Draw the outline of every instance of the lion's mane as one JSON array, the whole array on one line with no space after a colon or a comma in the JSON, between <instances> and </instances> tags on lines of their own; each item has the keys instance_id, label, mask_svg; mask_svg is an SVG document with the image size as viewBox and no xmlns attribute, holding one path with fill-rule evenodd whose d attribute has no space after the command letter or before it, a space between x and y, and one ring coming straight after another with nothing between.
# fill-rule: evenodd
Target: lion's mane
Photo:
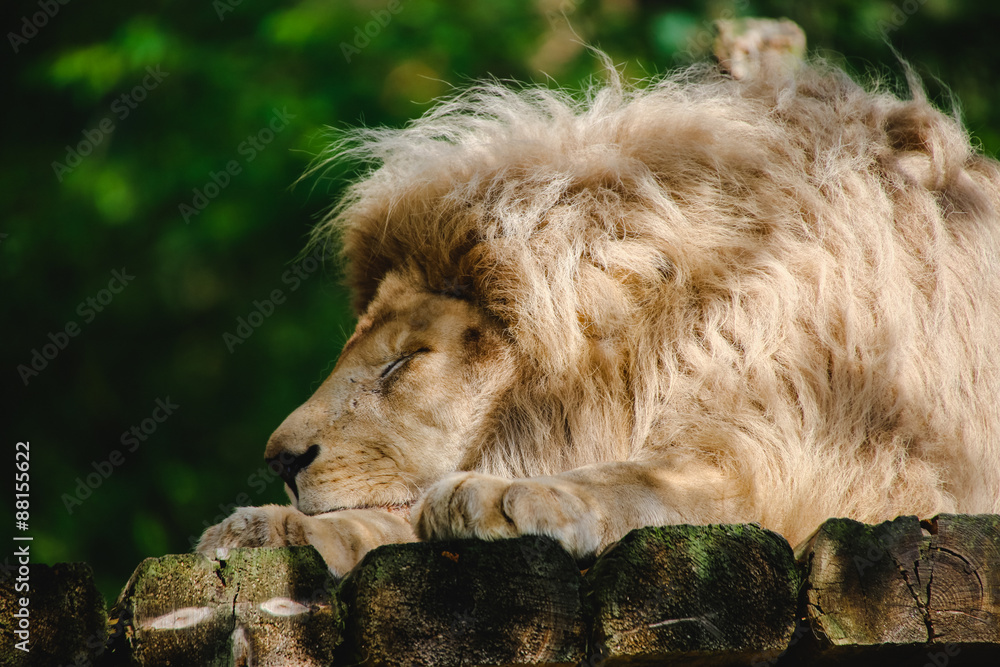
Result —
<instances>
[{"instance_id":1,"label":"lion's mane","mask_svg":"<svg viewBox=\"0 0 1000 667\"><path fill-rule=\"evenodd\" d=\"M466 463L469 468L516 476L550 473L593 462L654 459L681 464L696 461L716 467L757 502L746 514L793 535L834 514L875 521L901 513L1000 512L1000 175L997 162L977 154L958 120L933 108L916 84L908 99L863 87L835 68L815 62L800 69L737 81L703 67L630 87L617 76L579 95L544 88L481 84L445 101L403 129L365 129L352 134L335 149L371 164L320 230L340 238L358 310L363 310L388 272L401 272L423 289L469 298L502 323L523 361L523 382L505 398L492 430Z\"/></svg>"}]
</instances>

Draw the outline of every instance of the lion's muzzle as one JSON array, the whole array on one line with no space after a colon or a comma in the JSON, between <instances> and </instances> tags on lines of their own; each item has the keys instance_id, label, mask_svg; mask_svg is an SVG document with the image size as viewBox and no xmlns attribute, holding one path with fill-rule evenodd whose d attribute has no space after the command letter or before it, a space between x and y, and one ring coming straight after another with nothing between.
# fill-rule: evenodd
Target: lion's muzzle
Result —
<instances>
[{"instance_id":1,"label":"lion's muzzle","mask_svg":"<svg viewBox=\"0 0 1000 667\"><path fill-rule=\"evenodd\" d=\"M297 499L299 495L295 479L298 473L306 468L317 458L320 448L318 444L313 444L303 453L296 455L287 450L282 451L279 455L266 459L267 465L282 478Z\"/></svg>"}]
</instances>

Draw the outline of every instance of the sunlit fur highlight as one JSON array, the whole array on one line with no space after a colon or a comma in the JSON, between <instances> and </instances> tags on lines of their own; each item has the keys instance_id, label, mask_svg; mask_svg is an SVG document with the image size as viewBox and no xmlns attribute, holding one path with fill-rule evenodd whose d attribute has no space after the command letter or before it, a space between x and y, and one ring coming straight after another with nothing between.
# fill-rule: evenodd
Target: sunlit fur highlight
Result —
<instances>
[{"instance_id":1,"label":"sunlit fur highlight","mask_svg":"<svg viewBox=\"0 0 1000 667\"><path fill-rule=\"evenodd\" d=\"M735 520L755 520L798 540L829 515L876 521L906 514L1000 512L1000 171L995 161L978 155L958 120L933 108L916 85L909 100L861 87L838 69L817 63L736 82L705 66L630 87L615 74L583 93L488 83L460 93L402 129L362 129L333 147L338 159L357 158L371 165L317 233L340 242L360 313L389 272L407 276L421 289L468 298L504 326L522 361L522 376L480 443L472 443L464 468L513 477L550 474L602 461L654 461L675 470L716 469L741 505Z\"/></svg>"}]
</instances>

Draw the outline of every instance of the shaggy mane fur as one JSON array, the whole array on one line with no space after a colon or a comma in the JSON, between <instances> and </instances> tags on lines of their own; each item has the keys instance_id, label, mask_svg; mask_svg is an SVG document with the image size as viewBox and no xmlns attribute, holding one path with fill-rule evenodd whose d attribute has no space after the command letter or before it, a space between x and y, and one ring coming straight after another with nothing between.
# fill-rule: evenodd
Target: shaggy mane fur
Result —
<instances>
[{"instance_id":1,"label":"shaggy mane fur","mask_svg":"<svg viewBox=\"0 0 1000 667\"><path fill-rule=\"evenodd\" d=\"M565 91L484 84L459 94L402 129L361 130L335 149L372 165L318 232L339 237L360 312L389 272L405 275L422 289L467 298L502 323L524 361L524 385L507 399L494 429L478 446L467 468L511 476L547 474L598 461L698 461L719 470L756 501L745 517L800 538L829 515L869 521L947 511L1000 513L1000 171L996 162L976 154L960 123L934 109L918 89L909 100L865 89L838 70L815 62L800 69L737 82L704 67L631 87L612 74L608 83L575 97Z\"/></svg>"}]
</instances>

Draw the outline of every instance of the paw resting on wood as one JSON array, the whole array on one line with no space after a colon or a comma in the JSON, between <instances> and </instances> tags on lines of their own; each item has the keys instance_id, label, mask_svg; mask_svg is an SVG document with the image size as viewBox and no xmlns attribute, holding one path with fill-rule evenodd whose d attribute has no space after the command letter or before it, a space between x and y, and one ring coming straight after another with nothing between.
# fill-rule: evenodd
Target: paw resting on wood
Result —
<instances>
[{"instance_id":1,"label":"paw resting on wood","mask_svg":"<svg viewBox=\"0 0 1000 667\"><path fill-rule=\"evenodd\" d=\"M340 576L346 574L373 548L382 544L414 541L415 537L405 516L378 509L350 509L309 516L290 506L268 506L239 508L226 520L206 530L196 548L198 552L210 557L216 557L219 549L238 547L271 547L311 545L319 551L331 572Z\"/></svg>"},{"instance_id":2,"label":"paw resting on wood","mask_svg":"<svg viewBox=\"0 0 1000 667\"><path fill-rule=\"evenodd\" d=\"M239 507L227 519L207 529L203 534L195 550L209 557L214 557L217 550L242 547L264 547L301 546L307 544L305 523L308 517L291 506L266 505L259 507Z\"/></svg>"},{"instance_id":3,"label":"paw resting on wood","mask_svg":"<svg viewBox=\"0 0 1000 667\"><path fill-rule=\"evenodd\" d=\"M578 495L567 481L554 478L535 478L512 480L476 473L458 473L449 476L429 489L415 509L413 522L416 533L422 539L444 539L466 537L485 539L504 539L529 534L549 536L557 540L568 551L577 557L593 554L600 545L598 517L591 504Z\"/></svg>"}]
</instances>

